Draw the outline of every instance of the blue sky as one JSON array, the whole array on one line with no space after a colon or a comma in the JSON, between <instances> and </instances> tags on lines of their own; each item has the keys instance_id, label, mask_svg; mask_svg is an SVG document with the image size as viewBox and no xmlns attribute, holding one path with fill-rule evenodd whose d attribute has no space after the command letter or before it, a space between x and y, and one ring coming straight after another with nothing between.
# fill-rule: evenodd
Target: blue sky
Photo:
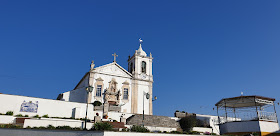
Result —
<instances>
[{"instance_id":1,"label":"blue sky","mask_svg":"<svg viewBox=\"0 0 280 136\"><path fill-rule=\"evenodd\" d=\"M160 115L172 116L175 110L215 115L217 113L211 109L221 98L239 96L242 91L246 95L259 95L276 98L279 102L280 90L280 52L280 1L273 0L267 1L254 1L219 0L211 1L207 0L149 1L97 1L93 0L73 1L69 0L61 1L23 1L1 0L0 6L0 92L3 93L55 99L58 94L73 89L89 68L90 63L93 59L98 67L113 61L112 53L116 52L119 56L116 61L126 69L128 55L132 55L139 46L138 41L140 37L144 40L143 48L147 53L152 52L154 59L154 94L159 98L154 103L154 115ZM277 104L278 115L280 108Z\"/></svg>"}]
</instances>

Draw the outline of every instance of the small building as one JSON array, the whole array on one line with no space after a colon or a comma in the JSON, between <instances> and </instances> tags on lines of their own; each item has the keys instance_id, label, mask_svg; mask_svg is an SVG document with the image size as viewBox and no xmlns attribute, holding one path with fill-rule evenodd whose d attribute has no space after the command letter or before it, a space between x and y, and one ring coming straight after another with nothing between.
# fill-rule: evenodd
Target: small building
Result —
<instances>
[{"instance_id":1,"label":"small building","mask_svg":"<svg viewBox=\"0 0 280 136\"><path fill-rule=\"evenodd\" d=\"M279 126L276 112L274 103L275 99L266 97L258 96L240 96L238 97L226 98L221 100L214 105L217 106L218 122L219 122L220 134L242 135L255 133L263 136L266 135L280 135L277 131L279 131Z\"/></svg>"}]
</instances>

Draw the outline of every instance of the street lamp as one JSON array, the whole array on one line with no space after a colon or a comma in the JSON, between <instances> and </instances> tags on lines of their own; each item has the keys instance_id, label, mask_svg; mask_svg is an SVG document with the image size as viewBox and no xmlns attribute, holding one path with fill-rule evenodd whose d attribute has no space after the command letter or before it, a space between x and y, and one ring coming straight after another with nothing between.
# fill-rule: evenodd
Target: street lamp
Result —
<instances>
[{"instance_id":1,"label":"street lamp","mask_svg":"<svg viewBox=\"0 0 280 136\"><path fill-rule=\"evenodd\" d=\"M94 87L90 86L88 86L87 88L86 86L87 96L87 102L86 111L85 124L85 128L84 128L86 131L87 118L88 106L88 102L89 104L88 99L89 93L92 92Z\"/></svg>"},{"instance_id":2,"label":"street lamp","mask_svg":"<svg viewBox=\"0 0 280 136\"><path fill-rule=\"evenodd\" d=\"M148 99L150 98L150 94L149 93L145 93L144 91L143 98L143 127L144 125L144 105L145 95L147 100ZM152 98L152 101L158 100L157 99L156 95L153 100Z\"/></svg>"}]
</instances>

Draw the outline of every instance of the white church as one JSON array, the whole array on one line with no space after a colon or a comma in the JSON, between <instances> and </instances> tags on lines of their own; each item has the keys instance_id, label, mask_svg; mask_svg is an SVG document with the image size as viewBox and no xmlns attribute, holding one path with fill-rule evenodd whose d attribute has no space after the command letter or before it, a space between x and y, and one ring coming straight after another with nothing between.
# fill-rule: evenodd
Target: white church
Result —
<instances>
[{"instance_id":1,"label":"white church","mask_svg":"<svg viewBox=\"0 0 280 136\"><path fill-rule=\"evenodd\" d=\"M169 131L173 131L177 130L178 126L175 120L171 117L153 116L153 106L152 102L157 98L153 98L153 75L152 68L153 58L151 52L148 56L142 48L142 40L139 39L140 44L134 55L128 58L128 70L125 69L116 62L117 54L113 54L114 58L113 62L96 68L93 60L88 71L77 84L73 90L59 94L57 100L7 94L0 94L0 123L5 124L17 123L18 115L27 117L24 122L24 127L33 127L53 125L53 126L64 125L68 125L72 127L84 127L84 121L78 119L86 118L92 121L86 126L89 130L97 120L104 121L112 121L123 122L128 125L141 125L144 123L148 126L150 125L154 130ZM13 116L2 115L8 112L13 112ZM153 119L162 120L155 123ZM145 120L142 116L144 112ZM39 119L35 117L43 117ZM99 103L98 106L94 104Z\"/></svg>"},{"instance_id":2,"label":"white church","mask_svg":"<svg viewBox=\"0 0 280 136\"><path fill-rule=\"evenodd\" d=\"M103 109L105 114L107 114L108 110L113 109L123 113L143 114L143 105L145 114L152 115L153 113L152 101L153 83L152 67L153 59L151 53L148 57L146 53L142 48L142 41L143 40L139 39L140 43L139 49L135 51L134 55L128 59L128 70L125 69L116 62L117 55L114 52L114 62L101 66L95 68L94 60L92 62L91 67L89 71L83 77L73 90L63 93L58 96L58 100L73 102L87 103L93 103L97 101L101 102L104 106Z\"/></svg>"}]
</instances>

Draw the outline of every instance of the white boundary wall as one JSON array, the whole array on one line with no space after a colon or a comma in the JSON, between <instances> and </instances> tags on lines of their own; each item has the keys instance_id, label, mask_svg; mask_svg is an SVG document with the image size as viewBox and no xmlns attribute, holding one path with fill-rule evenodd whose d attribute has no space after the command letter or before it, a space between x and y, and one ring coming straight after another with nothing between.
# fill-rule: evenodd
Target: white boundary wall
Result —
<instances>
[{"instance_id":1,"label":"white boundary wall","mask_svg":"<svg viewBox=\"0 0 280 136\"><path fill-rule=\"evenodd\" d=\"M243 132L274 132L279 131L279 127L278 123L274 122L260 121L242 121L240 122L228 122L220 125L221 130L220 128L222 134L228 133Z\"/></svg>"},{"instance_id":2,"label":"white boundary wall","mask_svg":"<svg viewBox=\"0 0 280 136\"><path fill-rule=\"evenodd\" d=\"M259 124L261 132L272 132L279 131L279 124L276 122L271 122L263 121L259 121Z\"/></svg>"},{"instance_id":3,"label":"white boundary wall","mask_svg":"<svg viewBox=\"0 0 280 136\"><path fill-rule=\"evenodd\" d=\"M194 135L178 134L172 134L156 133L143 133L127 132L114 132L106 131L105 133L104 131L104 136L203 136L201 135Z\"/></svg>"},{"instance_id":4,"label":"white boundary wall","mask_svg":"<svg viewBox=\"0 0 280 136\"><path fill-rule=\"evenodd\" d=\"M106 132L98 131L76 131L58 130L44 130L26 129L0 129L0 136L203 136L201 135L195 135L177 134L172 134L154 133L142 133L124 132L114 132L104 131Z\"/></svg>"},{"instance_id":5,"label":"white boundary wall","mask_svg":"<svg viewBox=\"0 0 280 136\"><path fill-rule=\"evenodd\" d=\"M191 130L204 133L207 132L212 133L212 128L196 127L192 127L194 128Z\"/></svg>"},{"instance_id":6,"label":"white boundary wall","mask_svg":"<svg viewBox=\"0 0 280 136\"><path fill-rule=\"evenodd\" d=\"M32 128L35 127L48 127L46 126L51 125L55 127L60 126L69 126L73 128L84 128L84 123L86 122L79 120L62 119L54 119L46 118L43 118L39 119L26 119L24 123L24 128L28 127L28 126ZM89 123L88 121L87 125L87 129L91 129L93 127L93 123Z\"/></svg>"},{"instance_id":7,"label":"white boundary wall","mask_svg":"<svg viewBox=\"0 0 280 136\"><path fill-rule=\"evenodd\" d=\"M0 115L0 124L13 124L15 121L15 117L6 115Z\"/></svg>"},{"instance_id":8,"label":"white boundary wall","mask_svg":"<svg viewBox=\"0 0 280 136\"><path fill-rule=\"evenodd\" d=\"M37 115L42 116L48 114L49 117L68 117L83 118L85 117L86 107L86 103L68 102L56 100L39 98L22 96L4 94L0 94L0 113L4 114L8 111L13 111L15 115L20 114L25 115L29 115L29 117L31 117ZM37 113L27 112L20 112L21 105L24 101L28 102L30 101L34 102L38 101L38 108ZM90 119L94 119L94 115L93 106L94 105L90 104L88 106L88 118Z\"/></svg>"}]
</instances>

